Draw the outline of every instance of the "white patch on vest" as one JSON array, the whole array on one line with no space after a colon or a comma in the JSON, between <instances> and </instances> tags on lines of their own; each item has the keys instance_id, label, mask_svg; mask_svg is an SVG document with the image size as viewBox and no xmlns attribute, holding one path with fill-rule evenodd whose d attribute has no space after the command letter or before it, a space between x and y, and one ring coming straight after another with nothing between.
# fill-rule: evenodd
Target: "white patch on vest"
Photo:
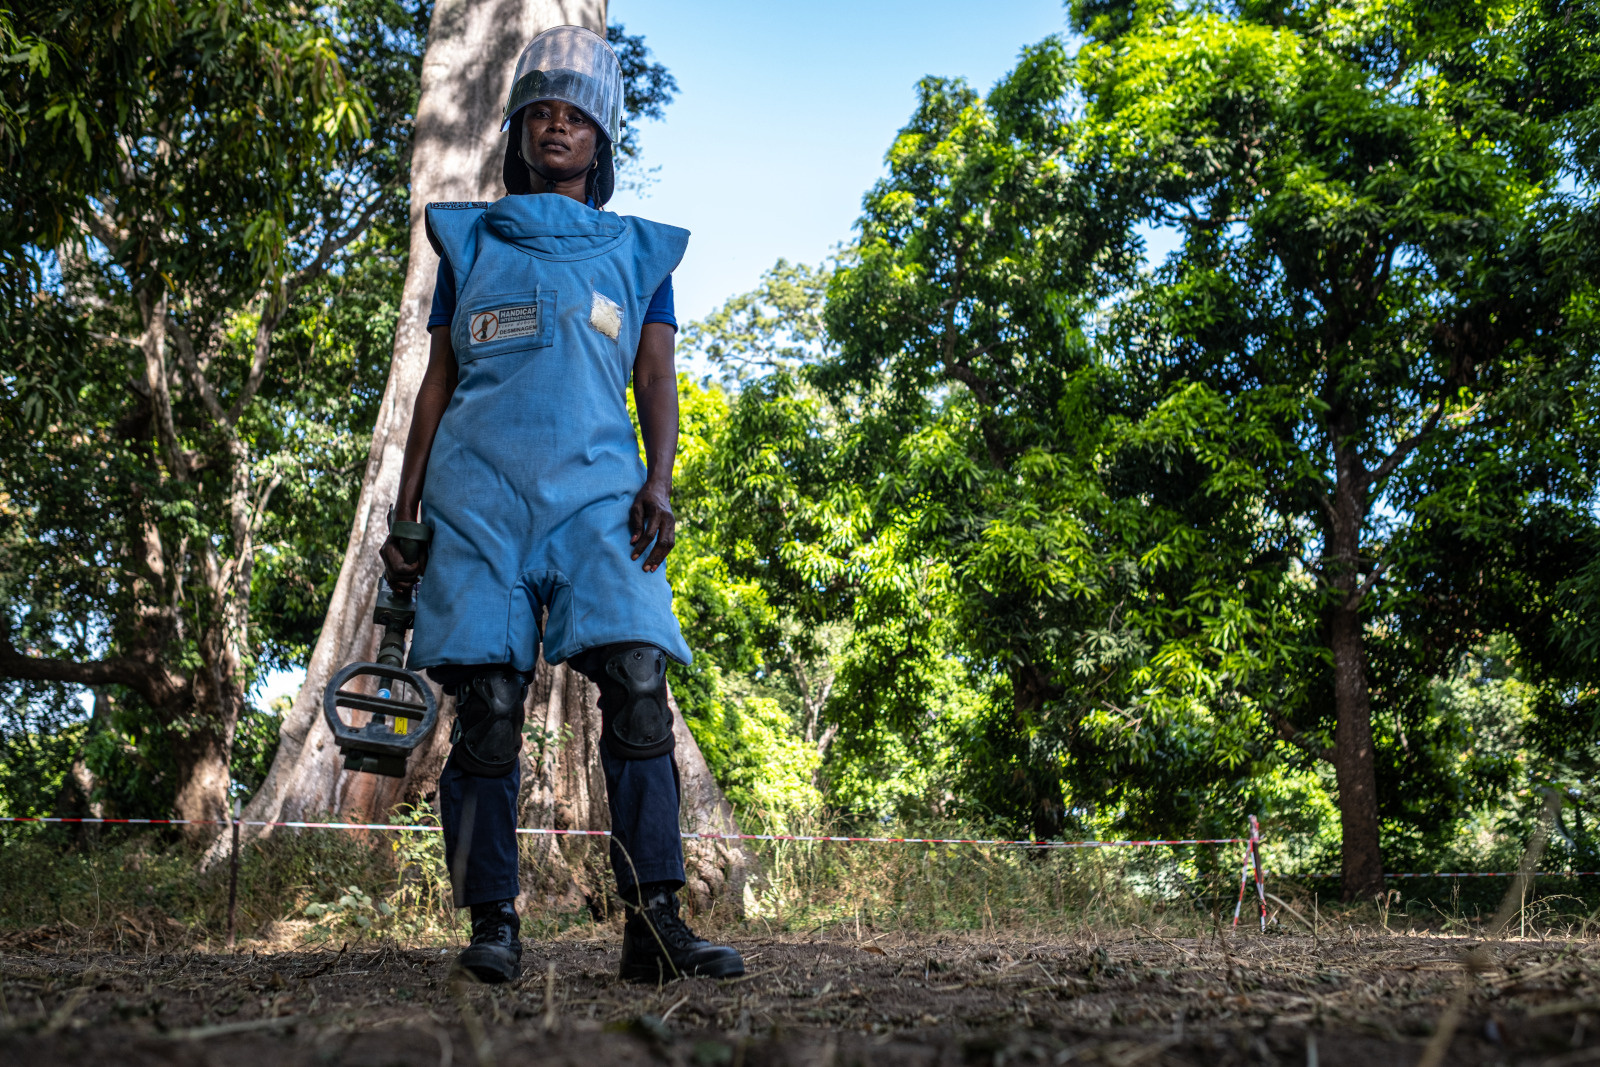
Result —
<instances>
[{"instance_id":1,"label":"white patch on vest","mask_svg":"<svg viewBox=\"0 0 1600 1067\"><path fill-rule=\"evenodd\" d=\"M622 324L622 310L620 305L596 291L594 291L589 323L592 327L613 340L619 337Z\"/></svg>"},{"instance_id":2,"label":"white patch on vest","mask_svg":"<svg viewBox=\"0 0 1600 1067\"><path fill-rule=\"evenodd\" d=\"M540 333L539 308L537 304L523 306L500 308L476 312L472 315L469 326L470 342L474 345L500 340L536 336Z\"/></svg>"}]
</instances>

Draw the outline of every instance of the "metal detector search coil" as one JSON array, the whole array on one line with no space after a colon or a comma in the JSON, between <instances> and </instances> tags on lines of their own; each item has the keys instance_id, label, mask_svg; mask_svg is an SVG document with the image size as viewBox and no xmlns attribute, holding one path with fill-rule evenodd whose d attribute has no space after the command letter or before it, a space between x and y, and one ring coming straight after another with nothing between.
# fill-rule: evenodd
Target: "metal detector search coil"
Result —
<instances>
[{"instance_id":1,"label":"metal detector search coil","mask_svg":"<svg viewBox=\"0 0 1600 1067\"><path fill-rule=\"evenodd\" d=\"M416 618L413 594L396 594L382 578L372 621L385 627L376 662L358 662L347 665L334 675L324 690L324 715L348 770L403 778L408 757L429 739L438 722L437 698L419 675L404 668L407 634ZM391 536L398 542L404 557L411 563L423 556L432 533L424 524L400 521L391 523ZM359 727L349 724L338 711L367 712L371 720ZM363 676L375 679L374 692L363 692L347 687Z\"/></svg>"}]
</instances>

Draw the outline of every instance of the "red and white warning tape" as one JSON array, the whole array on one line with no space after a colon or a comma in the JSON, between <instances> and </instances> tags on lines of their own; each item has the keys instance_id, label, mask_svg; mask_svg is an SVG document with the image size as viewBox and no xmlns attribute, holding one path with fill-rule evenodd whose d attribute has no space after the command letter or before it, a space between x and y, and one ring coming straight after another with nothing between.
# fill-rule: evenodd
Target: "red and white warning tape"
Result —
<instances>
[{"instance_id":1,"label":"red and white warning tape","mask_svg":"<svg viewBox=\"0 0 1600 1067\"><path fill-rule=\"evenodd\" d=\"M1048 849L1204 845L1221 845L1247 842L1247 838L1078 841L976 839L952 839L762 834L729 834L685 832L680 835L687 840L705 839L798 842L876 843L947 845L978 845ZM239 825L246 826L346 830L380 830L410 832L439 832L439 826L407 824L241 820ZM159 825L231 825L225 820L142 819L79 817L0 817L0 822L39 823ZM543 828L518 828L518 834L578 836L610 836L610 831Z\"/></svg>"}]
</instances>

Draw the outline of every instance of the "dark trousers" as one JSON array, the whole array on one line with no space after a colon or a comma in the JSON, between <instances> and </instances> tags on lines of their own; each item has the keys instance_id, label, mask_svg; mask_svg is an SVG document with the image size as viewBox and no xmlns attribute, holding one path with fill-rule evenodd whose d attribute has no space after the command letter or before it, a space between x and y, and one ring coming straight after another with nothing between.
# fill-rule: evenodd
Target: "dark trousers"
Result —
<instances>
[{"instance_id":1,"label":"dark trousers","mask_svg":"<svg viewBox=\"0 0 1600 1067\"><path fill-rule=\"evenodd\" d=\"M440 777L439 794L447 863L459 906L511 899L518 895L517 802L521 781L521 763L510 774L493 779L470 775L458 767L453 750ZM624 899L632 899L635 885L665 883L677 888L685 883L679 822L679 777L672 752L646 761L616 759L601 742L600 755L606 781L612 829L610 853L618 888ZM601 710L611 712L617 686L598 669L595 655L577 656L572 665L601 686ZM449 672L428 672L448 688L474 669L451 667Z\"/></svg>"}]
</instances>

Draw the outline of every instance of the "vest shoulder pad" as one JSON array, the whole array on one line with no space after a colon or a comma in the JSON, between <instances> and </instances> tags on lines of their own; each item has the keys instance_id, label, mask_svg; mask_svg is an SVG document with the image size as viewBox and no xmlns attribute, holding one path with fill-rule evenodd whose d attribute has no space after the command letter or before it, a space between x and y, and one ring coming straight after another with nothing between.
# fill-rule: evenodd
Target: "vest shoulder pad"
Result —
<instances>
[{"instance_id":1,"label":"vest shoulder pad","mask_svg":"<svg viewBox=\"0 0 1600 1067\"><path fill-rule=\"evenodd\" d=\"M425 209L425 232L432 249L442 257L448 257L447 245L459 243L450 239L472 228L488 207L490 202L480 201L429 202Z\"/></svg>"},{"instance_id":2,"label":"vest shoulder pad","mask_svg":"<svg viewBox=\"0 0 1600 1067\"><path fill-rule=\"evenodd\" d=\"M665 268L663 277L677 268L685 253L690 235L689 230L633 216L624 216L633 231L636 242L643 252L645 258Z\"/></svg>"}]
</instances>

